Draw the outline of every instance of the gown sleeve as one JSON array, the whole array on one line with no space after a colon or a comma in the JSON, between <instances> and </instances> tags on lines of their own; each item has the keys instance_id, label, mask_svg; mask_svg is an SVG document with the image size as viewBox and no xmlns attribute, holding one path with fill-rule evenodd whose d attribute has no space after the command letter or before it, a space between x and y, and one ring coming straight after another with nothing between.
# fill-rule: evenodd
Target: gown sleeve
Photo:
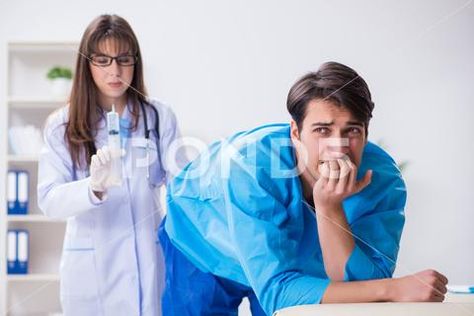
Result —
<instances>
[{"instance_id":1,"label":"gown sleeve","mask_svg":"<svg viewBox=\"0 0 474 316\"><path fill-rule=\"evenodd\" d=\"M292 225L286 208L279 196L284 188L279 186L264 169L260 168L253 170L246 164L231 162L229 179L223 179L222 185L224 190L226 213L231 237L235 246L237 256L246 276L262 307L268 315L272 315L275 311L288 306L319 303L329 283L328 279L320 278L302 273L298 267L300 263L295 262L298 239L295 231L302 228L297 225ZM281 181L283 186L286 181Z\"/></svg>"},{"instance_id":2,"label":"gown sleeve","mask_svg":"<svg viewBox=\"0 0 474 316\"><path fill-rule=\"evenodd\" d=\"M405 185L401 177L396 173L388 176L391 180L381 185L375 183L371 198L378 200L374 208L366 211L363 215L353 221L350 225L352 232L354 235L355 246L345 266L344 280L347 281L391 278L395 268L399 248L399 244L404 224L404 210L406 199L406 190ZM383 173L379 177L384 176Z\"/></svg>"}]
</instances>

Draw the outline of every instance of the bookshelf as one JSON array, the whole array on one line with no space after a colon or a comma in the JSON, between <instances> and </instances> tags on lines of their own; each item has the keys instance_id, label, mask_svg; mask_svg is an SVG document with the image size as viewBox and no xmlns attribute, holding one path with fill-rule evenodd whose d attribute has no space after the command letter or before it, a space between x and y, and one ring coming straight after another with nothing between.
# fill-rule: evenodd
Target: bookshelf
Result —
<instances>
[{"instance_id":1,"label":"bookshelf","mask_svg":"<svg viewBox=\"0 0 474 316\"><path fill-rule=\"evenodd\" d=\"M65 221L53 220L46 217L39 210L36 191L38 170L38 154L26 152L22 153L15 152L8 135L10 128L30 125L42 130L48 115L56 109L66 104L66 97L53 96L46 76L47 70L56 65L67 66L73 69L77 53L78 44L69 42L12 42L7 44L6 99L0 110L2 120L0 136L4 145L0 147L0 179L6 192L7 171L11 169L26 170L29 174L29 209L26 215L8 215L6 199L1 199L0 212L0 253L2 254L0 262L0 315L50 314L61 312L59 297L59 266L65 229ZM8 229L24 229L29 231L29 270L27 275L7 275L6 238Z\"/></svg>"}]
</instances>

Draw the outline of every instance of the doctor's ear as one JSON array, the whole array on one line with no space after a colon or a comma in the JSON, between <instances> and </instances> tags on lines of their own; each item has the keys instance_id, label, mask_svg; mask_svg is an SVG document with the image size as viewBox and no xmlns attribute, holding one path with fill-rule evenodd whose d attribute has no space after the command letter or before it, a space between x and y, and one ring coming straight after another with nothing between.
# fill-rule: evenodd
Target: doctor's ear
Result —
<instances>
[{"instance_id":1,"label":"doctor's ear","mask_svg":"<svg viewBox=\"0 0 474 316\"><path fill-rule=\"evenodd\" d=\"M297 121L291 120L290 125L290 134L291 138L293 141L300 140L300 136L298 126L296 122Z\"/></svg>"}]
</instances>

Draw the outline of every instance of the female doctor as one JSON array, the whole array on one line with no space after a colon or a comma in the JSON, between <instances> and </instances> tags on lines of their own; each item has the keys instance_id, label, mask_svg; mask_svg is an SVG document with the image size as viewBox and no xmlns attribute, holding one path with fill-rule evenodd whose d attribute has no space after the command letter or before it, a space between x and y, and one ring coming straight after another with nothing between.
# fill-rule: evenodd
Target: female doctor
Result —
<instances>
[{"instance_id":1,"label":"female doctor","mask_svg":"<svg viewBox=\"0 0 474 316\"><path fill-rule=\"evenodd\" d=\"M148 101L145 95L142 58L136 36L128 23L121 17L114 15L102 15L93 20L86 30L81 40L69 104L52 114L48 120L44 132L45 146L41 154L39 166L38 199L41 210L50 218L67 219L67 223L60 268L60 294L64 315L157 315L161 314L160 297L163 269L160 246L156 241L156 231L162 216L156 192L158 188L166 182L169 175L164 158L170 145L179 135L175 116L169 108L156 101ZM122 150L118 157L107 146L107 131L106 116L113 103L120 117L120 131ZM116 158L122 161L122 182L118 185L111 180L112 161Z\"/></svg>"}]
</instances>

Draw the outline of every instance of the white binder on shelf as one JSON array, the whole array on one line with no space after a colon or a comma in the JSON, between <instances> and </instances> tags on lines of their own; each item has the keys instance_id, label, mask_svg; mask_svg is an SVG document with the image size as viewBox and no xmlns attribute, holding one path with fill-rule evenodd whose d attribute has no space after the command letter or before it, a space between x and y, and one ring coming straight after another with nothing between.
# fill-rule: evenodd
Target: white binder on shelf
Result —
<instances>
[{"instance_id":1,"label":"white binder on shelf","mask_svg":"<svg viewBox=\"0 0 474 316\"><path fill-rule=\"evenodd\" d=\"M26 274L28 273L29 251L29 232L25 230L18 230L17 233L17 255L18 273L22 274Z\"/></svg>"},{"instance_id":2,"label":"white binder on shelf","mask_svg":"<svg viewBox=\"0 0 474 316\"><path fill-rule=\"evenodd\" d=\"M7 235L7 273L10 274L14 273L16 271L17 253L17 232L14 230L8 230Z\"/></svg>"},{"instance_id":3,"label":"white binder on shelf","mask_svg":"<svg viewBox=\"0 0 474 316\"><path fill-rule=\"evenodd\" d=\"M24 171L19 171L17 176L18 186L18 190L17 194L19 210L22 214L24 214L28 213L28 209L29 183L29 176L28 172Z\"/></svg>"},{"instance_id":4,"label":"white binder on shelf","mask_svg":"<svg viewBox=\"0 0 474 316\"><path fill-rule=\"evenodd\" d=\"M8 171L7 180L7 206L8 214L11 214L15 212L17 196L17 173L14 171Z\"/></svg>"},{"instance_id":5,"label":"white binder on shelf","mask_svg":"<svg viewBox=\"0 0 474 316\"><path fill-rule=\"evenodd\" d=\"M7 239L7 274L28 274L29 252L29 232L26 230L8 230Z\"/></svg>"},{"instance_id":6,"label":"white binder on shelf","mask_svg":"<svg viewBox=\"0 0 474 316\"><path fill-rule=\"evenodd\" d=\"M27 171L21 170L8 170L7 189L7 200L8 214L23 215L28 213L29 187L29 175Z\"/></svg>"}]
</instances>

